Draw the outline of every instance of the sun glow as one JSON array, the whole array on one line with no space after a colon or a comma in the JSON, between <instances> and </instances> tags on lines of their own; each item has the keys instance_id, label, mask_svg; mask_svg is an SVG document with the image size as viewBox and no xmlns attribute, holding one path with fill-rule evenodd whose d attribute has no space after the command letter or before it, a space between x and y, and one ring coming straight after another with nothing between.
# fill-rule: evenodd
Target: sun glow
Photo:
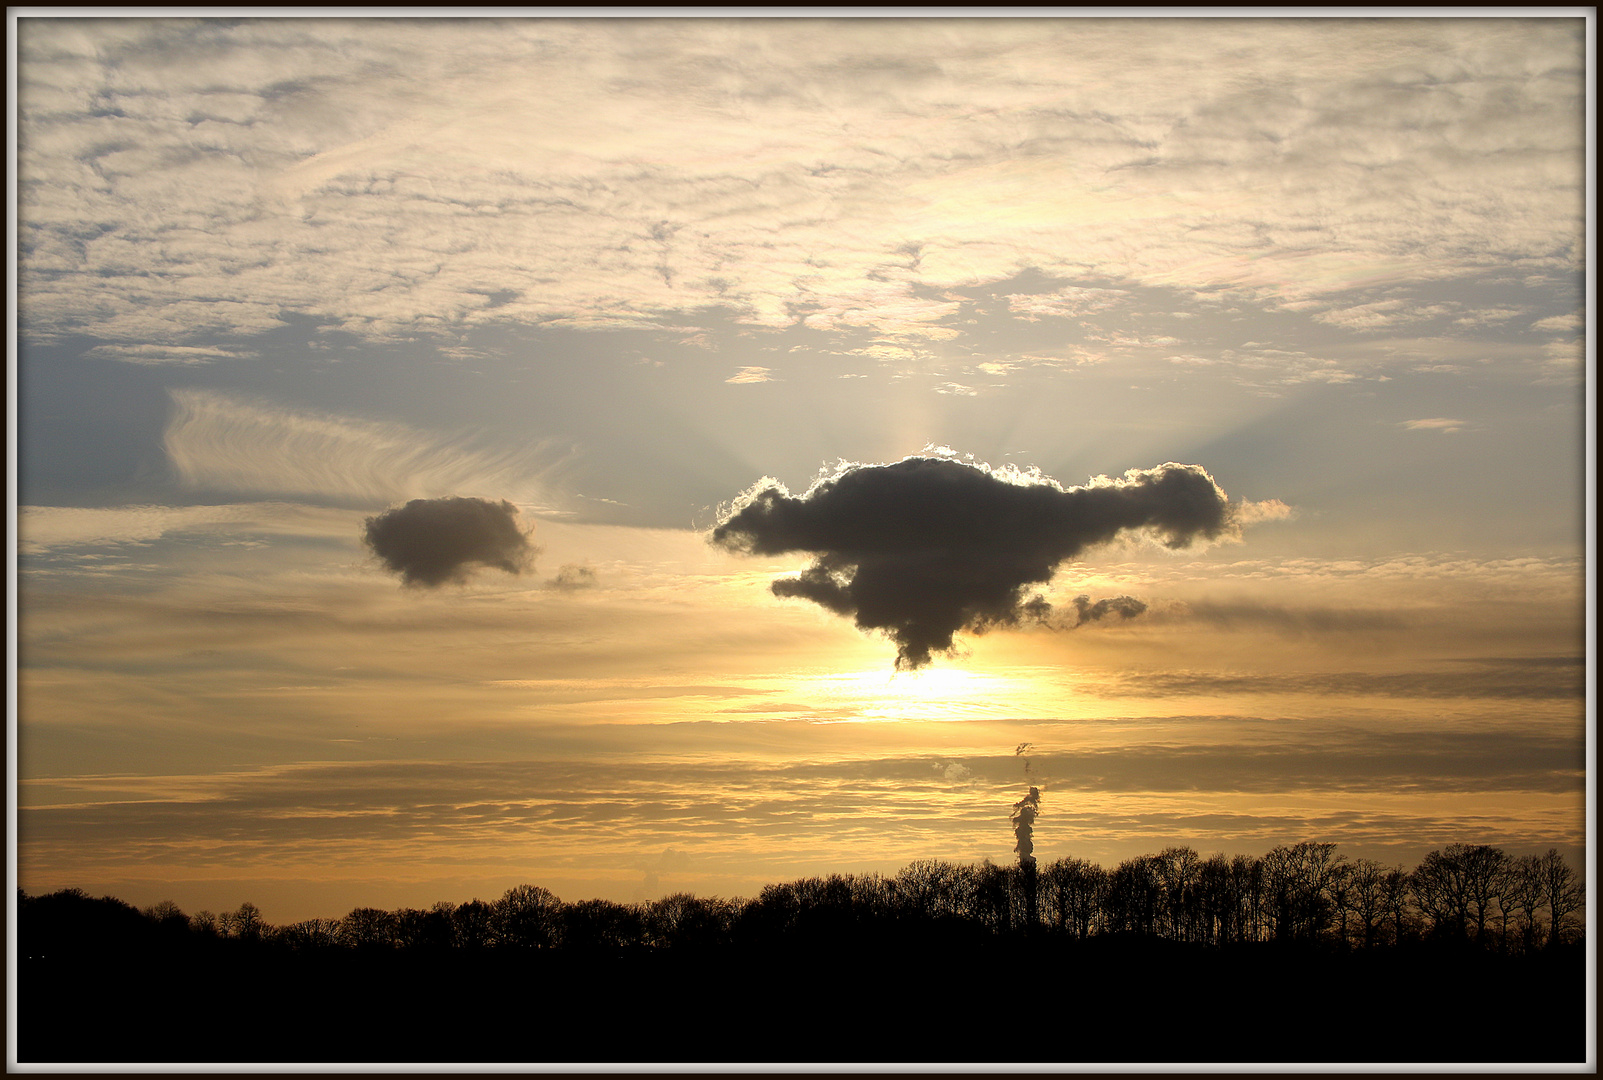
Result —
<instances>
[{"instance_id":1,"label":"sun glow","mask_svg":"<svg viewBox=\"0 0 1603 1080\"><path fill-rule=\"evenodd\" d=\"M876 721L909 719L928 720L959 720L1016 716L1037 691L1023 678L965 669L932 667L917 671L890 671L880 668L803 677L807 693L825 709L849 711L855 719Z\"/></svg>"}]
</instances>

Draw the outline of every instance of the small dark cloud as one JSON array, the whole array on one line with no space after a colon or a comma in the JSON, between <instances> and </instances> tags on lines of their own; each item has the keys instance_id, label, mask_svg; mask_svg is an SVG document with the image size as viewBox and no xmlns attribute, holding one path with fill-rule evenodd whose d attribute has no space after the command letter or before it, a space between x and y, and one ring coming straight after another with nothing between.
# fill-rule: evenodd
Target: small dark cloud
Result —
<instances>
[{"instance_id":1,"label":"small dark cloud","mask_svg":"<svg viewBox=\"0 0 1603 1080\"><path fill-rule=\"evenodd\" d=\"M365 520L364 542L390 571L400 574L404 585L430 587L464 581L476 567L486 566L517 574L528 568L536 551L518 525L516 508L510 502L461 497L418 499Z\"/></svg>"},{"instance_id":2,"label":"small dark cloud","mask_svg":"<svg viewBox=\"0 0 1603 1080\"><path fill-rule=\"evenodd\" d=\"M1079 618L1077 626L1101 620L1111 614L1117 614L1121 620L1127 620L1140 615L1147 610L1147 605L1141 600L1127 596L1120 596L1102 599L1093 603L1088 595L1081 595L1074 598L1074 602Z\"/></svg>"},{"instance_id":3,"label":"small dark cloud","mask_svg":"<svg viewBox=\"0 0 1603 1080\"><path fill-rule=\"evenodd\" d=\"M546 584L549 588L566 591L570 591L596 587L597 578L594 570L587 566L576 564L564 564L559 568L557 574Z\"/></svg>"},{"instance_id":4,"label":"small dark cloud","mask_svg":"<svg viewBox=\"0 0 1603 1080\"><path fill-rule=\"evenodd\" d=\"M1049 581L1059 564L1127 532L1145 532L1172 549L1234 533L1238 524L1224 493L1202 467L1172 463L1067 490L1041 474L992 469L947 458L919 456L888 465L843 465L798 498L770 479L743 497L712 533L712 542L728 550L760 555L806 552L816 555L813 565L797 576L773 581L775 595L806 598L837 614L853 617L859 629L882 631L898 645L897 668L915 669L929 663L934 653L951 653L954 633L1051 620L1051 606L1039 595L1025 599L1026 588ZM1086 604L1076 625L1115 613L1127 618L1145 608L1140 601L1122 597Z\"/></svg>"},{"instance_id":5,"label":"small dark cloud","mask_svg":"<svg viewBox=\"0 0 1603 1080\"><path fill-rule=\"evenodd\" d=\"M1405 620L1394 612L1381 609L1342 609L1307 607L1292 608L1244 602L1220 603L1203 601L1187 603L1177 602L1155 612L1151 617L1158 621L1201 621L1223 630L1269 629L1287 636L1327 633L1366 633L1407 628Z\"/></svg>"}]
</instances>

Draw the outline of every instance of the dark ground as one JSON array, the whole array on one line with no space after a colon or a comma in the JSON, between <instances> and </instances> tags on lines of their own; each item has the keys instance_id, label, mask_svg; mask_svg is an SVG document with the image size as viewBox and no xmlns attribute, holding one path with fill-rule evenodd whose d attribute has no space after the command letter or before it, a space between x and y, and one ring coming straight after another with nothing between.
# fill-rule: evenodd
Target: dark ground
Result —
<instances>
[{"instance_id":1,"label":"dark ground","mask_svg":"<svg viewBox=\"0 0 1603 1080\"><path fill-rule=\"evenodd\" d=\"M1156 1063L1582 1062L1585 1058L1585 960L1580 947L1520 958L1422 946L1340 955L1255 946L1231 953L1115 936L1086 942L997 940L785 945L766 950L609 953L328 951L297 954L240 947L18 958L19 1060L32 1062L542 1062L673 1062Z\"/></svg>"}]
</instances>

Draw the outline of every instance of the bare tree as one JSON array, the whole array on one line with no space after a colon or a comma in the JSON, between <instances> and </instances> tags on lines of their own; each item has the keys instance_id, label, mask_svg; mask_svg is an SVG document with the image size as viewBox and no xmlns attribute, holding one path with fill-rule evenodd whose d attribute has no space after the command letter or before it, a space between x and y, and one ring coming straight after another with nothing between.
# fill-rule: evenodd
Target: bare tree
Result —
<instances>
[{"instance_id":1,"label":"bare tree","mask_svg":"<svg viewBox=\"0 0 1603 1080\"><path fill-rule=\"evenodd\" d=\"M1160 905L1162 932L1172 940L1181 941L1193 940L1197 933L1198 912L1196 904L1196 884L1201 862L1198 852L1187 846L1167 847L1153 858L1152 867L1160 886Z\"/></svg>"},{"instance_id":2,"label":"bare tree","mask_svg":"<svg viewBox=\"0 0 1603 1080\"><path fill-rule=\"evenodd\" d=\"M492 919L494 914L494 905L475 899L451 909L450 913L453 942L458 948L473 950L489 945L493 939Z\"/></svg>"},{"instance_id":3,"label":"bare tree","mask_svg":"<svg viewBox=\"0 0 1603 1080\"><path fill-rule=\"evenodd\" d=\"M455 940L454 914L455 905L448 901L437 901L424 915L420 931L421 939L420 943L429 948L442 949L451 947Z\"/></svg>"},{"instance_id":4,"label":"bare tree","mask_svg":"<svg viewBox=\"0 0 1603 1080\"><path fill-rule=\"evenodd\" d=\"M1486 845L1455 844L1428 853L1413 873L1413 887L1416 904L1431 920L1437 933L1461 939L1471 937L1484 942L1487 921L1507 865L1507 855L1500 849Z\"/></svg>"},{"instance_id":5,"label":"bare tree","mask_svg":"<svg viewBox=\"0 0 1603 1080\"><path fill-rule=\"evenodd\" d=\"M1336 941L1339 948L1346 949L1350 943L1348 936L1349 895L1352 885L1351 865L1340 861L1331 870L1326 887L1336 922Z\"/></svg>"},{"instance_id":6,"label":"bare tree","mask_svg":"<svg viewBox=\"0 0 1603 1080\"><path fill-rule=\"evenodd\" d=\"M1522 949L1528 953L1537 947L1540 927L1537 915L1546 902L1546 890L1542 872L1543 858L1533 854L1520 857L1511 864L1505 902L1517 910L1519 917L1518 923Z\"/></svg>"},{"instance_id":7,"label":"bare tree","mask_svg":"<svg viewBox=\"0 0 1603 1080\"><path fill-rule=\"evenodd\" d=\"M1267 890L1263 860L1245 855L1235 855L1230 862L1230 875L1231 889L1239 904L1238 915L1240 921L1236 941L1259 941L1265 937Z\"/></svg>"},{"instance_id":8,"label":"bare tree","mask_svg":"<svg viewBox=\"0 0 1603 1080\"><path fill-rule=\"evenodd\" d=\"M648 904L641 915L645 942L658 947L698 948L719 945L725 941L734 917L733 905L718 898L700 898L690 893L682 892L660 898ZM825 902L821 895L813 894L803 901L804 907L815 908Z\"/></svg>"},{"instance_id":9,"label":"bare tree","mask_svg":"<svg viewBox=\"0 0 1603 1080\"><path fill-rule=\"evenodd\" d=\"M616 949L640 944L644 937L642 911L639 907L622 905L602 899L591 899L564 906L563 912L564 927L563 936L564 948L588 950L603 949Z\"/></svg>"},{"instance_id":10,"label":"bare tree","mask_svg":"<svg viewBox=\"0 0 1603 1080\"><path fill-rule=\"evenodd\" d=\"M968 911L972 897L972 868L935 860L921 860L907 865L895 878L898 901L903 910L924 918L955 917Z\"/></svg>"},{"instance_id":11,"label":"bare tree","mask_svg":"<svg viewBox=\"0 0 1603 1080\"><path fill-rule=\"evenodd\" d=\"M1429 921L1433 932L1440 936L1465 939L1468 933L1470 900L1464 865L1455 856L1455 845L1445 849L1432 850L1411 873L1410 883L1415 904Z\"/></svg>"},{"instance_id":12,"label":"bare tree","mask_svg":"<svg viewBox=\"0 0 1603 1080\"><path fill-rule=\"evenodd\" d=\"M1153 856L1140 856L1120 863L1111 873L1104 899L1104 918L1110 930L1154 935L1158 928L1163 886L1156 869Z\"/></svg>"},{"instance_id":13,"label":"bare tree","mask_svg":"<svg viewBox=\"0 0 1603 1080\"><path fill-rule=\"evenodd\" d=\"M1354 920L1354 934L1362 948L1369 949L1377 944L1388 912L1387 901L1387 868L1373 859L1358 859L1349 865L1346 886L1343 895L1343 910Z\"/></svg>"},{"instance_id":14,"label":"bare tree","mask_svg":"<svg viewBox=\"0 0 1603 1080\"><path fill-rule=\"evenodd\" d=\"M421 909L403 907L393 912L394 926L394 938L397 945L404 949L415 949L425 947L430 944L430 912Z\"/></svg>"},{"instance_id":15,"label":"bare tree","mask_svg":"<svg viewBox=\"0 0 1603 1080\"><path fill-rule=\"evenodd\" d=\"M1577 878L1557 849L1551 849L1541 857L1540 870L1545 902L1549 912L1548 946L1556 946L1567 937L1570 925L1569 916L1585 907L1585 882Z\"/></svg>"},{"instance_id":16,"label":"bare tree","mask_svg":"<svg viewBox=\"0 0 1603 1080\"><path fill-rule=\"evenodd\" d=\"M1465 845L1461 855L1466 865L1466 879L1475 918L1477 940L1484 940L1486 936L1486 925L1494 903L1499 900L1508 861L1506 853L1499 848L1487 845Z\"/></svg>"},{"instance_id":17,"label":"bare tree","mask_svg":"<svg viewBox=\"0 0 1603 1080\"><path fill-rule=\"evenodd\" d=\"M973 894L971 916L976 918L995 934L1011 930L1013 923L1013 907L1008 868L1000 867L985 859L976 870L975 881L976 887Z\"/></svg>"},{"instance_id":18,"label":"bare tree","mask_svg":"<svg viewBox=\"0 0 1603 1080\"><path fill-rule=\"evenodd\" d=\"M1384 910L1392 925L1392 943L1397 944L1403 941L1412 923L1410 900L1412 896L1412 874L1398 865L1385 870L1382 881Z\"/></svg>"},{"instance_id":19,"label":"bare tree","mask_svg":"<svg viewBox=\"0 0 1603 1080\"><path fill-rule=\"evenodd\" d=\"M1197 876L1196 890L1199 913L1199 940L1214 944L1224 944L1236 939L1239 934L1242 917L1240 898L1237 894L1229 860L1223 853L1215 853L1201 863Z\"/></svg>"},{"instance_id":20,"label":"bare tree","mask_svg":"<svg viewBox=\"0 0 1603 1080\"><path fill-rule=\"evenodd\" d=\"M275 940L291 948L300 950L328 948L339 945L341 920L314 918L279 928Z\"/></svg>"},{"instance_id":21,"label":"bare tree","mask_svg":"<svg viewBox=\"0 0 1603 1080\"><path fill-rule=\"evenodd\" d=\"M174 919L183 921L187 925L188 921L185 915L175 902L170 900L164 900L143 909L142 914L153 922L160 924Z\"/></svg>"},{"instance_id":22,"label":"bare tree","mask_svg":"<svg viewBox=\"0 0 1603 1080\"><path fill-rule=\"evenodd\" d=\"M340 922L338 934L340 942L349 947L366 949L391 948L396 944L397 918L395 914L385 910L369 907L358 907L347 914Z\"/></svg>"},{"instance_id":23,"label":"bare tree","mask_svg":"<svg viewBox=\"0 0 1603 1080\"><path fill-rule=\"evenodd\" d=\"M1511 922L1517 927L1517 914L1519 910L1520 876L1517 860L1505 855L1496 876L1491 895L1497 906L1496 916L1497 920L1496 938L1499 950L1511 952L1516 951L1516 942L1511 930Z\"/></svg>"},{"instance_id":24,"label":"bare tree","mask_svg":"<svg viewBox=\"0 0 1603 1080\"><path fill-rule=\"evenodd\" d=\"M1045 901L1044 906L1049 924L1061 931L1070 933L1082 941L1091 934L1105 885L1106 875L1099 866L1082 859L1063 857L1048 865L1040 874Z\"/></svg>"},{"instance_id":25,"label":"bare tree","mask_svg":"<svg viewBox=\"0 0 1603 1080\"><path fill-rule=\"evenodd\" d=\"M547 948L557 944L561 925L561 901L552 893L541 887L525 884L511 887L492 907L491 926L495 943L503 947L524 948Z\"/></svg>"},{"instance_id":26,"label":"bare tree","mask_svg":"<svg viewBox=\"0 0 1603 1080\"><path fill-rule=\"evenodd\" d=\"M187 939L190 934L189 920L176 903L170 900L164 900L142 910L142 914L153 926L157 934L167 941L178 942Z\"/></svg>"},{"instance_id":27,"label":"bare tree","mask_svg":"<svg viewBox=\"0 0 1603 1080\"><path fill-rule=\"evenodd\" d=\"M916 918L932 918L942 914L949 914L951 888L947 885L949 865L933 860L917 860L902 868L895 877L899 902L903 912Z\"/></svg>"},{"instance_id":28,"label":"bare tree","mask_svg":"<svg viewBox=\"0 0 1603 1080\"><path fill-rule=\"evenodd\" d=\"M260 940L269 929L262 919L260 911L253 903L245 900L233 915L232 925L235 936L243 940L250 941Z\"/></svg>"},{"instance_id":29,"label":"bare tree","mask_svg":"<svg viewBox=\"0 0 1603 1080\"><path fill-rule=\"evenodd\" d=\"M1345 858L1335 852L1336 844L1304 841L1294 845L1274 847L1264 858L1265 876L1274 935L1278 940L1299 941L1315 941L1328 929L1335 910L1331 889L1336 868Z\"/></svg>"}]
</instances>

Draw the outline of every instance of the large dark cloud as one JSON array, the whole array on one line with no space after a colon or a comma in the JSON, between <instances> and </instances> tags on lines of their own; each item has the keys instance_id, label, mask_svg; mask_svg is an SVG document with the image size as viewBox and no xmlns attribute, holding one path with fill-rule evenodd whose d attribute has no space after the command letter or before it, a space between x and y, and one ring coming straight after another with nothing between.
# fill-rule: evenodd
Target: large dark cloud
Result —
<instances>
[{"instance_id":1,"label":"large dark cloud","mask_svg":"<svg viewBox=\"0 0 1603 1080\"><path fill-rule=\"evenodd\" d=\"M741 499L712 534L712 542L732 551L761 555L807 552L817 556L807 571L772 583L775 595L803 597L854 620L861 629L883 631L898 647L897 667L912 669L928 663L934 653L951 651L955 632L1044 620L1051 613L1042 597L1025 598L1027 587L1049 581L1059 564L1126 531L1146 531L1173 549L1233 531L1235 524L1225 494L1202 467L1172 463L1069 489L1037 474L1004 473L946 458L912 457L891 465L846 465L798 498L771 480ZM1120 597L1104 610L1081 610L1081 622L1115 612L1129 618L1139 602Z\"/></svg>"},{"instance_id":2,"label":"large dark cloud","mask_svg":"<svg viewBox=\"0 0 1603 1080\"><path fill-rule=\"evenodd\" d=\"M401 575L404 584L431 587L465 580L475 567L486 566L516 574L527 568L535 552L526 535L518 526L516 508L510 502L461 497L418 499L365 520L364 542L382 560L386 568Z\"/></svg>"}]
</instances>

